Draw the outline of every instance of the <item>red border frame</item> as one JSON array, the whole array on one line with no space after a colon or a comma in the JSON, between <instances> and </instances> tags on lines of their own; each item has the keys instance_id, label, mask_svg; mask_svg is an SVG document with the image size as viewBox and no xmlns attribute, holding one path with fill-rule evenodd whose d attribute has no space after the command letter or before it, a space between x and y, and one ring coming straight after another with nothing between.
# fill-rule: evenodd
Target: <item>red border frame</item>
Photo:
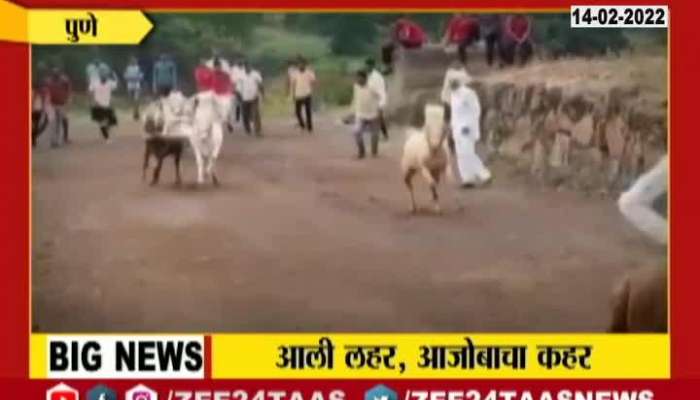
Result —
<instances>
[{"instance_id":1,"label":"red border frame","mask_svg":"<svg viewBox=\"0 0 700 400\"><path fill-rule=\"evenodd\" d=\"M671 139L671 185L674 189L670 198L672 247L671 260L671 346L673 379L700 378L700 346L696 340L700 335L700 320L695 317L697 300L696 282L700 282L700 271L692 262L694 255L693 228L700 225L700 213L693 212L693 204L700 204L700 189L692 185L695 147L700 145L700 137L695 134L694 103L698 96L694 91L698 86L700 66L700 49L695 38L696 16L700 10L700 2L674 0L668 2L671 11L670 102L670 128L679 133ZM29 248L30 244L29 207L30 174L29 151L29 45L0 42L0 86L5 94L0 97L0 125L3 129L4 154L0 159L0 176L6 188L0 209L4 222L0 230L0 249L4 257L4 264L0 269L0 377L23 379L28 377L28 349L30 326L29 311ZM52 0L19 0L19 4L29 7L73 8L82 7L166 9L250 9L314 9L318 11L344 9L355 9L359 11L384 10L393 8L431 11L454 8L531 9L565 9L574 4L662 4L657 1L629 1L589 0L585 1L545 0L532 1L516 0L473 0L441 0L439 6L428 0L343 0L332 2L325 0L256 0L243 5L224 0L140 0L122 1L118 5L105 0L65 0L57 4Z\"/></svg>"}]
</instances>

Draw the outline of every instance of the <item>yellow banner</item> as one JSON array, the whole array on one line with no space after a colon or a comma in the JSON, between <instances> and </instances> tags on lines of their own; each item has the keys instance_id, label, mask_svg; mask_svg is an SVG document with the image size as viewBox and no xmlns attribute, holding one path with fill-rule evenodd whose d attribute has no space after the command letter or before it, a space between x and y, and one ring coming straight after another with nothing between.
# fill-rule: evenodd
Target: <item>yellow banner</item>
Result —
<instances>
[{"instance_id":1,"label":"yellow banner","mask_svg":"<svg viewBox=\"0 0 700 400\"><path fill-rule=\"evenodd\" d=\"M139 44L152 28L152 23L142 12L131 10L60 10L26 9L4 0L0 0L0 40L38 44L58 44L65 45L70 44L85 45L102 44Z\"/></svg>"},{"instance_id":2,"label":"yellow banner","mask_svg":"<svg viewBox=\"0 0 700 400\"><path fill-rule=\"evenodd\" d=\"M212 377L216 379L239 378L368 378L376 379L403 378L489 379L494 378L581 378L588 379L611 378L629 379L670 378L670 347L668 335L553 334L416 334L231 334L212 336ZM514 368L519 355L523 356L521 368ZM326 356L332 353L332 368Z\"/></svg>"},{"instance_id":3,"label":"yellow banner","mask_svg":"<svg viewBox=\"0 0 700 400\"><path fill-rule=\"evenodd\" d=\"M476 334L409 334L224 334L211 336L211 352L201 358L189 375L185 367L192 361L198 359L197 353L183 353L169 360L155 354L176 354L172 346L185 340L201 345L204 341L203 335L67 335L31 335L31 354L30 377L34 379L107 377L112 378L177 377L190 379L194 376L204 376L205 365L210 365L211 377L217 379L337 378L344 379L436 378L441 379L484 379L499 378L522 379L552 379L571 378L594 379L670 379L670 344L668 335L647 334ZM152 368L142 371L138 369L120 370L114 364L119 357L113 346L120 343L134 351L123 360L143 358ZM49 346L58 342L71 346L70 350L52 351ZM130 342L145 342L142 347L131 347ZM86 343L100 346L91 349ZM160 349L172 348L164 353Z\"/></svg>"}]
</instances>

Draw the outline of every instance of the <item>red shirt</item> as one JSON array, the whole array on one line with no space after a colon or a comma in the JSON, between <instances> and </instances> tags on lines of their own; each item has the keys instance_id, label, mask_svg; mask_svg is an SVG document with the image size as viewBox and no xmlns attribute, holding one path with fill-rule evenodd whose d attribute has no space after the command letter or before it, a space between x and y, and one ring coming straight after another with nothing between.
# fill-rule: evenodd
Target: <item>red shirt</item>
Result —
<instances>
[{"instance_id":1,"label":"red shirt","mask_svg":"<svg viewBox=\"0 0 700 400\"><path fill-rule=\"evenodd\" d=\"M200 65L195 68L194 74L197 88L197 91L201 92L205 91L212 90L214 85L214 71L210 68L205 65Z\"/></svg>"},{"instance_id":2,"label":"red shirt","mask_svg":"<svg viewBox=\"0 0 700 400\"><path fill-rule=\"evenodd\" d=\"M402 18L395 23L394 32L393 30L394 39L406 48L416 48L420 47L425 43L427 38L425 32L419 24L404 18Z\"/></svg>"},{"instance_id":3,"label":"red shirt","mask_svg":"<svg viewBox=\"0 0 700 400\"><path fill-rule=\"evenodd\" d=\"M71 93L71 84L66 75L61 75L57 77L52 76L46 79L45 86L48 93L49 100L52 105L62 106L66 104Z\"/></svg>"},{"instance_id":4,"label":"red shirt","mask_svg":"<svg viewBox=\"0 0 700 400\"><path fill-rule=\"evenodd\" d=\"M477 19L469 16L459 15L455 15L449 21L447 29L447 36L450 43L459 44L466 41L469 42L476 40L479 32L479 23Z\"/></svg>"},{"instance_id":5,"label":"red shirt","mask_svg":"<svg viewBox=\"0 0 700 400\"><path fill-rule=\"evenodd\" d=\"M216 68L213 72L213 89L216 94L220 95L224 95L233 93L233 85L231 81L230 75L224 71Z\"/></svg>"},{"instance_id":6,"label":"red shirt","mask_svg":"<svg viewBox=\"0 0 700 400\"><path fill-rule=\"evenodd\" d=\"M520 15L513 15L508 17L506 21L506 30L510 36L518 42L521 43L528 39L530 34L530 20L526 16Z\"/></svg>"}]
</instances>

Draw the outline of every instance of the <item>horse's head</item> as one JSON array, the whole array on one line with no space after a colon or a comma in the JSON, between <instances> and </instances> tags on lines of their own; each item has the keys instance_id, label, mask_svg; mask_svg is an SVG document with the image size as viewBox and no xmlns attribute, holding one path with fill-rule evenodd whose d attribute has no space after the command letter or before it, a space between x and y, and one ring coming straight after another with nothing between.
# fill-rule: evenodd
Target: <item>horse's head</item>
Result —
<instances>
[{"instance_id":1,"label":"horse's head","mask_svg":"<svg viewBox=\"0 0 700 400\"><path fill-rule=\"evenodd\" d=\"M427 104L424 109L425 124L424 125L424 132L430 148L434 150L438 149L443 143L445 138L446 133L444 128L445 120L444 122L445 114L443 105L431 104Z\"/></svg>"},{"instance_id":2,"label":"horse's head","mask_svg":"<svg viewBox=\"0 0 700 400\"><path fill-rule=\"evenodd\" d=\"M186 111L188 100L181 92L177 91L172 91L167 97L163 99L163 100L171 112L176 115L183 115Z\"/></svg>"}]
</instances>

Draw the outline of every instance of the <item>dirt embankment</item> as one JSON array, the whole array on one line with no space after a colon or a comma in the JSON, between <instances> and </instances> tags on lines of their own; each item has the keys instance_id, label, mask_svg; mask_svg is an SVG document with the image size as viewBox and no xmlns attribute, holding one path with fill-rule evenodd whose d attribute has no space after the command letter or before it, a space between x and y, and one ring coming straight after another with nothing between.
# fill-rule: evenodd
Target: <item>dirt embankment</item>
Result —
<instances>
[{"instance_id":1,"label":"dirt embankment","mask_svg":"<svg viewBox=\"0 0 700 400\"><path fill-rule=\"evenodd\" d=\"M488 157L500 157L511 161L522 171L544 184L587 192L614 193L625 187L643 171L647 169L666 151L667 131L667 55L627 55L595 59L568 59L550 62L535 62L523 68L486 69L482 59L476 59L470 71L475 77L474 86L482 102L482 133ZM443 72L450 57L438 57L433 49L431 57L407 55L399 61L394 78L390 80L393 107L390 114L396 122L419 124L423 104L439 100Z\"/></svg>"}]
</instances>

